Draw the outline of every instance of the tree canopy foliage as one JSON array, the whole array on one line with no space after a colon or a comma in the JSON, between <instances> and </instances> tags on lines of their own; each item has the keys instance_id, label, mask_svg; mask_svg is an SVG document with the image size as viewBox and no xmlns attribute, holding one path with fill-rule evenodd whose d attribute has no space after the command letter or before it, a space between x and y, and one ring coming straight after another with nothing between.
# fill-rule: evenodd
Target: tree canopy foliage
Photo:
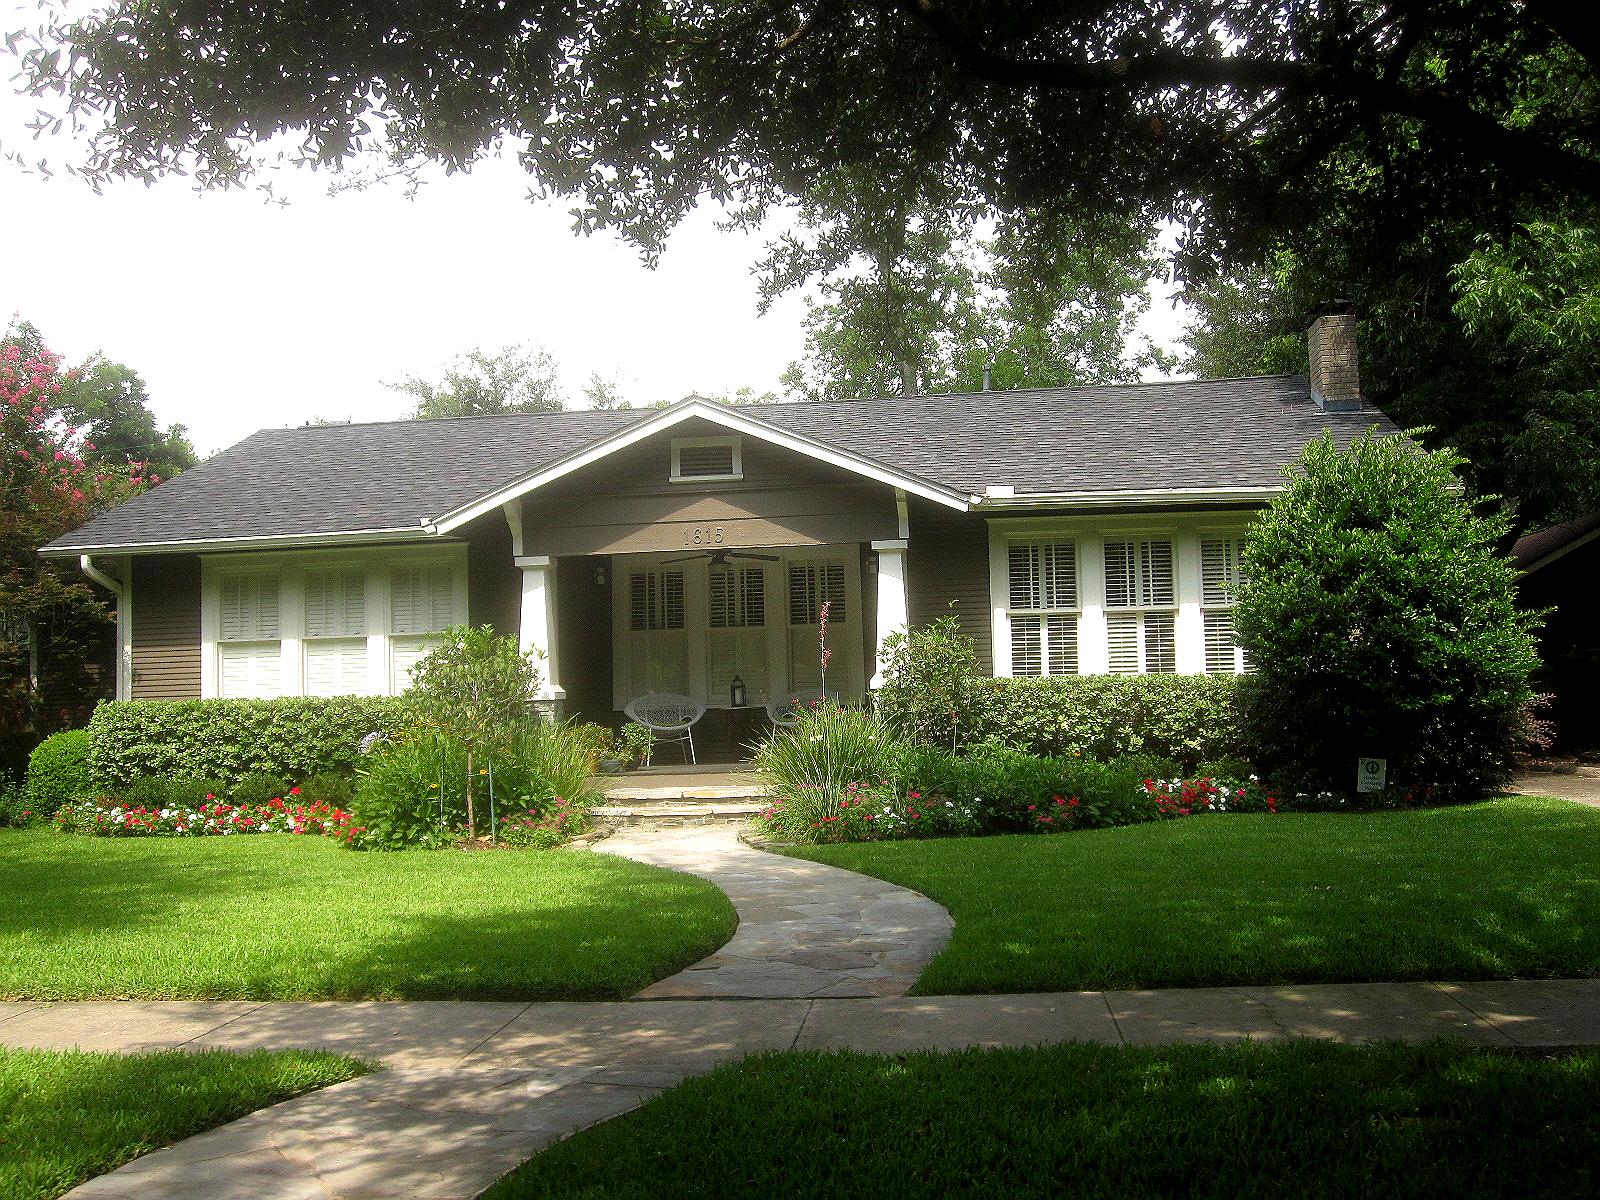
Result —
<instances>
[{"instance_id":1,"label":"tree canopy foliage","mask_svg":"<svg viewBox=\"0 0 1600 1200\"><path fill-rule=\"evenodd\" d=\"M75 571L42 560L37 551L45 543L85 522L90 516L153 486L165 477L150 458L131 458L161 450L185 467L194 459L180 428L160 431L143 403L143 385L129 369L94 357L84 368L66 369L60 356L46 349L36 328L23 322L0 337L0 736L38 727L52 728L81 717L104 685L92 675L94 666L105 665L102 647L108 618L104 601ZM56 712L42 709L41 681L45 682Z\"/></svg>"},{"instance_id":2,"label":"tree canopy foliage","mask_svg":"<svg viewBox=\"0 0 1600 1200\"><path fill-rule=\"evenodd\" d=\"M561 410L564 401L554 357L547 350L528 351L518 346L508 346L492 354L477 347L451 361L437 384L415 376L385 386L416 399L412 417L422 419Z\"/></svg>"},{"instance_id":3,"label":"tree canopy foliage","mask_svg":"<svg viewBox=\"0 0 1600 1200\"><path fill-rule=\"evenodd\" d=\"M327 168L365 160L377 170L409 172L430 161L457 171L494 152L516 153L546 191L573 199L580 229L617 228L653 255L678 221L704 197L756 209L803 196L820 176L847 169L886 179L908 163L919 179L939 178L958 200L1009 214L1158 212L1184 221L1186 263L1242 262L1261 252L1273 231L1314 222L1339 189L1360 188L1390 226L1437 212L1503 212L1526 197L1600 197L1599 36L1581 6L1562 0L802 0L695 4L674 0L437 0L407 5L223 0L207 5L115 0L83 17L49 4L43 27L17 32L27 84L90 129L94 141L75 168L94 181L190 170L204 187L247 181L276 154ZM1331 156L1353 148L1376 169L1358 181L1325 170Z\"/></svg>"}]
</instances>

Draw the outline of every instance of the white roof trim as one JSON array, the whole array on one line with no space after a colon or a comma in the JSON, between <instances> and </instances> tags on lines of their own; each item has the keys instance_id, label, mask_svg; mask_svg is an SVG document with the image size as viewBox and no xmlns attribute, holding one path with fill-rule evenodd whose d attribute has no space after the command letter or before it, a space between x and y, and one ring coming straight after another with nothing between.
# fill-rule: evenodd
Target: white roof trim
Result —
<instances>
[{"instance_id":1,"label":"white roof trim","mask_svg":"<svg viewBox=\"0 0 1600 1200\"><path fill-rule=\"evenodd\" d=\"M1159 507L1177 504L1265 501L1280 493L1284 488L1275 485L1269 486L1210 488L1180 488L1156 490L1107 490L1003 495L993 491L981 497L974 497L974 507L985 509L1025 509L1068 506L1094 508Z\"/></svg>"},{"instance_id":2,"label":"white roof trim","mask_svg":"<svg viewBox=\"0 0 1600 1200\"><path fill-rule=\"evenodd\" d=\"M245 536L228 538L180 540L163 542L132 542L43 548L38 553L50 557L74 557L85 554L187 552L221 551L239 549L287 549L328 545L360 544L399 541L426 541L439 539L439 533L431 527L417 526L401 528L326 532L296 535Z\"/></svg>"},{"instance_id":3,"label":"white roof trim","mask_svg":"<svg viewBox=\"0 0 1600 1200\"><path fill-rule=\"evenodd\" d=\"M440 515L434 523L440 533L447 533L494 509L654 435L698 416L735 433L750 436L961 511L969 508L966 495L896 472L860 455L827 447L801 436L747 416L726 405L693 397L646 419L488 495Z\"/></svg>"},{"instance_id":4,"label":"white roof trim","mask_svg":"<svg viewBox=\"0 0 1600 1200\"><path fill-rule=\"evenodd\" d=\"M1524 577L1558 560L1569 553L1600 537L1600 526L1576 538L1519 570Z\"/></svg>"}]
</instances>

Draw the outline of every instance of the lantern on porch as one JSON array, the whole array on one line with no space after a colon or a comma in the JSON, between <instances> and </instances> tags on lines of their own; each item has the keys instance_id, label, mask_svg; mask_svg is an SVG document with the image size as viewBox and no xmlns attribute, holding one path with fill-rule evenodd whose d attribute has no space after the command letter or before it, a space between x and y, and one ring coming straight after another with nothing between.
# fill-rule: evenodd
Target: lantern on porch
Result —
<instances>
[{"instance_id":1,"label":"lantern on porch","mask_svg":"<svg viewBox=\"0 0 1600 1200\"><path fill-rule=\"evenodd\" d=\"M731 681L730 688L730 706L734 708L742 708L746 706L746 690L745 685L741 677L735 675Z\"/></svg>"}]
</instances>

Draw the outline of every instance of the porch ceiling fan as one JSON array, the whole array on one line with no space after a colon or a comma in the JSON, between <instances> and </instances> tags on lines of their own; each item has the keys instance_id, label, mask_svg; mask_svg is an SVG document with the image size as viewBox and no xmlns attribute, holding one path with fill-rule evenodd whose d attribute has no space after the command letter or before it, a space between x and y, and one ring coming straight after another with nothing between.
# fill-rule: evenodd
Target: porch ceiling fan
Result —
<instances>
[{"instance_id":1,"label":"porch ceiling fan","mask_svg":"<svg viewBox=\"0 0 1600 1200\"><path fill-rule=\"evenodd\" d=\"M725 566L730 559L752 560L772 562L780 561L780 557L775 555L729 550L708 550L661 561L663 565L688 561L701 558L707 559L710 566Z\"/></svg>"}]
</instances>

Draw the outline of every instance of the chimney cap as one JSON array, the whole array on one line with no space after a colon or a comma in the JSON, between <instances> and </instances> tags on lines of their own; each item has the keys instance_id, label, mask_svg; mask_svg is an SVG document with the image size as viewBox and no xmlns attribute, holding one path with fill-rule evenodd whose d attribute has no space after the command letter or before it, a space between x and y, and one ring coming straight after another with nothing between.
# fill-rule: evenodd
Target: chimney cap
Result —
<instances>
[{"instance_id":1,"label":"chimney cap","mask_svg":"<svg viewBox=\"0 0 1600 1200\"><path fill-rule=\"evenodd\" d=\"M1313 320L1326 316L1341 315L1354 315L1356 308L1355 301L1345 298L1333 298L1322 302L1314 306L1309 310L1308 317Z\"/></svg>"}]
</instances>

